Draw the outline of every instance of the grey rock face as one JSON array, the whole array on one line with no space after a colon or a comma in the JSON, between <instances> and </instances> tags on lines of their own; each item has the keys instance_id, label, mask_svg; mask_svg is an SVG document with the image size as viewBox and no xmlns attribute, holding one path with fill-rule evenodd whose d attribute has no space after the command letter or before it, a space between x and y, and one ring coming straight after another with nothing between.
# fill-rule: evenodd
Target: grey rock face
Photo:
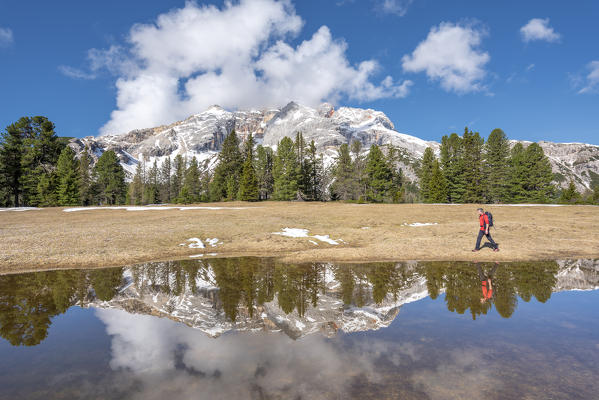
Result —
<instances>
[{"instance_id":1,"label":"grey rock face","mask_svg":"<svg viewBox=\"0 0 599 400\"><path fill-rule=\"evenodd\" d=\"M308 143L313 140L318 150L325 155L325 163L332 163L338 146L356 140L361 142L363 150L367 151L372 144L397 146L405 157L401 165L408 179L417 180L413 163L419 159L428 146L438 151L440 144L433 141L425 141L416 137L398 132L394 125L384 113L376 110L345 107L337 109L326 103L317 108L308 107L292 102L280 109L268 110L252 110L229 112L218 106L212 106L203 112L167 126L135 130L125 134L95 137L91 136L71 141L70 146L79 154L87 145L95 161L106 150L115 150L130 180L133 176L137 163L141 161L152 163L156 160L160 165L167 156L173 158L179 154L187 158L196 157L199 162L205 162L208 167L213 164L226 135L234 129L243 141L251 132L259 143L275 148L280 140L286 136L294 138L297 132L301 132ZM599 184L599 147L588 144L540 142L549 159L561 185L566 186L570 179L574 180L579 190L590 188L594 182Z\"/></svg>"}]
</instances>

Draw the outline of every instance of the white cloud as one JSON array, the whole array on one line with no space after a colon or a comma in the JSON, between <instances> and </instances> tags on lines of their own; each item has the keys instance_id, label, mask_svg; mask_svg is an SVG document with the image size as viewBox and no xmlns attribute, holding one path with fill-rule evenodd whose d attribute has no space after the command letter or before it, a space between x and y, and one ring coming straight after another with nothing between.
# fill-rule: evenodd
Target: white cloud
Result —
<instances>
[{"instance_id":1,"label":"white cloud","mask_svg":"<svg viewBox=\"0 0 599 400\"><path fill-rule=\"evenodd\" d=\"M599 61L592 61L586 66L590 71L586 78L583 88L578 91L579 94L590 93L594 92L599 90Z\"/></svg>"},{"instance_id":2,"label":"white cloud","mask_svg":"<svg viewBox=\"0 0 599 400\"><path fill-rule=\"evenodd\" d=\"M72 67L64 65L59 65L58 69L62 74L70 78L77 79L86 80L95 79L97 74L88 72Z\"/></svg>"},{"instance_id":3,"label":"white cloud","mask_svg":"<svg viewBox=\"0 0 599 400\"><path fill-rule=\"evenodd\" d=\"M534 69L535 68L535 64L533 63L530 64L526 67L526 71L530 71Z\"/></svg>"},{"instance_id":4,"label":"white cloud","mask_svg":"<svg viewBox=\"0 0 599 400\"><path fill-rule=\"evenodd\" d=\"M405 72L425 72L429 79L440 82L442 88L448 91L463 93L484 90L485 86L481 82L487 73L484 68L490 59L489 54L479 49L482 39L486 32L475 27L443 22L437 27L433 27L424 41L420 42L411 55L403 55L402 60L402 65Z\"/></svg>"},{"instance_id":5,"label":"white cloud","mask_svg":"<svg viewBox=\"0 0 599 400\"><path fill-rule=\"evenodd\" d=\"M9 28L4 28L0 27L0 47L5 46L7 46L13 43L14 41L13 33L11 29Z\"/></svg>"},{"instance_id":6,"label":"white cloud","mask_svg":"<svg viewBox=\"0 0 599 400\"><path fill-rule=\"evenodd\" d=\"M524 42L528 42L536 40L544 40L550 42L554 42L559 41L561 36L559 33L555 32L553 28L549 26L549 18L544 19L538 18L532 18L527 24L520 28L521 35Z\"/></svg>"},{"instance_id":7,"label":"white cloud","mask_svg":"<svg viewBox=\"0 0 599 400\"><path fill-rule=\"evenodd\" d=\"M88 56L92 73L104 67L116 75L117 107L111 114L111 118L101 129L101 133L121 133L137 128L150 127L172 122L202 111L214 103L229 109L281 106L292 100L308 105L316 105L324 100L334 102L344 99L366 101L388 97L402 97L407 95L411 81L395 82L388 76L378 84L371 81L378 70L377 62L369 59L352 66L346 56L347 45L344 41L333 38L329 29L324 25L308 39L296 46L290 45L288 39L298 36L304 23L288 0L242 0L237 3L228 2L221 8L188 2L184 7L159 15L155 23L134 25L129 32L127 44L103 50L91 49Z\"/></svg>"},{"instance_id":8,"label":"white cloud","mask_svg":"<svg viewBox=\"0 0 599 400\"><path fill-rule=\"evenodd\" d=\"M395 14L399 16L403 16L406 14L409 7L412 4L413 0L383 0L380 6L381 10L386 13Z\"/></svg>"}]
</instances>

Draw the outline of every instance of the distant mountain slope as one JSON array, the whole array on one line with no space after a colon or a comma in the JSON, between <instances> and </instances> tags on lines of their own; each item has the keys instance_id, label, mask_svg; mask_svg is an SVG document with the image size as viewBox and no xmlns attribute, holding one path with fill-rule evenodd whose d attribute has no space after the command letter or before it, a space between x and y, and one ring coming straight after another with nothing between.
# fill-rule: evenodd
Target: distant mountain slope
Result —
<instances>
[{"instance_id":1,"label":"distant mountain slope","mask_svg":"<svg viewBox=\"0 0 599 400\"><path fill-rule=\"evenodd\" d=\"M218 106L213 106L203 112L167 126L135 130L125 134L94 137L90 136L80 139L71 139L70 146L79 153L88 145L96 159L105 150L115 150L130 179L134 173L136 165L141 160L152 163L156 160L160 163L167 157L173 157L179 154L189 158L194 156L211 167L226 135L234 129L243 140L251 132L256 138L258 143L276 148L277 143L285 136L294 137L300 130L307 142L314 141L319 151L323 153L328 163L332 162L337 146L356 140L361 142L365 151L374 143L381 145L391 144L403 150L405 174L412 179L416 179L414 164L428 146L438 151L439 142L425 141L414 136L398 132L389 118L382 112L374 110L344 107L337 109L326 103L317 108L306 107L293 102L280 109L266 110L253 110L229 112ZM585 144L540 142L552 165L560 184L566 185L570 179L574 179L579 189L590 188L593 183L599 184L599 146Z\"/></svg>"}]
</instances>

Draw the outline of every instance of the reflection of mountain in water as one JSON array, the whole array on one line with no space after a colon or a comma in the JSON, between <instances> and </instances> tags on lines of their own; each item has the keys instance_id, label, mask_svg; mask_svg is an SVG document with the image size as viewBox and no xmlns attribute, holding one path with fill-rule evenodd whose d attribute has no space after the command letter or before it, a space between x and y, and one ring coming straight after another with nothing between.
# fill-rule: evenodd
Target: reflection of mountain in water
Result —
<instances>
[{"instance_id":1,"label":"reflection of mountain in water","mask_svg":"<svg viewBox=\"0 0 599 400\"><path fill-rule=\"evenodd\" d=\"M547 301L553 292L568 290L587 290L599 288L599 261L588 260L502 264L496 270L493 277L494 294L490 302L481 302L481 283L475 264L454 262L388 263L352 265L313 264L307 265L280 264L268 259L241 258L155 263L126 268L59 271L0 276L0 335L15 345L36 345L46 338L51 318L65 312L72 306L124 309L129 312L166 317L201 330L213 337L230 330L256 331L283 331L293 339L318 331L330 337L338 331L353 332L378 329L390 325L399 312L401 305L429 296L435 300L442 292L449 311L461 313L469 311L474 319L495 307L500 315L507 318L513 314L519 300L529 301L534 297L541 302ZM493 264L481 264L484 273L492 270Z\"/></svg>"}]
</instances>

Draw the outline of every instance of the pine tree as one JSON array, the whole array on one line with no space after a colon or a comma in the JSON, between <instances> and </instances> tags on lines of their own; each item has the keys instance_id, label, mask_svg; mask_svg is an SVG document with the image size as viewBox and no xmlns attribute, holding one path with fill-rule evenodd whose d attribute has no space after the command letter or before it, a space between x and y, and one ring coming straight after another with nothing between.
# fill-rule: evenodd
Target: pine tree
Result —
<instances>
[{"instance_id":1,"label":"pine tree","mask_svg":"<svg viewBox=\"0 0 599 400\"><path fill-rule=\"evenodd\" d=\"M298 183L297 170L298 172L297 159L294 149L294 143L290 138L284 137L278 144L277 152L274 161L273 171L274 185L273 198L277 200L281 200L285 201L297 199Z\"/></svg>"},{"instance_id":2,"label":"pine tree","mask_svg":"<svg viewBox=\"0 0 599 400\"><path fill-rule=\"evenodd\" d=\"M393 175L386 161L384 156L379 147L375 144L373 144L370 149L366 162L367 189L366 196L368 201L377 202L388 202L392 201Z\"/></svg>"},{"instance_id":3,"label":"pine tree","mask_svg":"<svg viewBox=\"0 0 599 400\"><path fill-rule=\"evenodd\" d=\"M94 188L91 173L91 158L88 151L87 146L82 153L80 158L78 167L79 175L79 182L80 204L86 206L93 204L94 200Z\"/></svg>"},{"instance_id":4,"label":"pine tree","mask_svg":"<svg viewBox=\"0 0 599 400\"><path fill-rule=\"evenodd\" d=\"M141 205L143 201L144 187L144 182L142 162L138 162L136 166L136 171L132 181L129 185L128 199L128 203L132 205Z\"/></svg>"},{"instance_id":5,"label":"pine tree","mask_svg":"<svg viewBox=\"0 0 599 400\"><path fill-rule=\"evenodd\" d=\"M464 196L462 201L468 203L480 203L484 201L484 189L483 156L482 152L484 140L477 132L473 132L465 128L464 134L462 138L463 148L463 160L465 188Z\"/></svg>"},{"instance_id":6,"label":"pine tree","mask_svg":"<svg viewBox=\"0 0 599 400\"><path fill-rule=\"evenodd\" d=\"M94 179L98 188L98 200L100 204L109 204L107 205L122 204L125 200L126 190L124 170L120 164L117 156L114 151L108 150L101 155L93 169Z\"/></svg>"},{"instance_id":7,"label":"pine tree","mask_svg":"<svg viewBox=\"0 0 599 400\"><path fill-rule=\"evenodd\" d=\"M266 200L272 195L274 183L273 176L273 171L274 155L271 148L260 145L257 148L256 174L259 188L259 196L260 200Z\"/></svg>"},{"instance_id":8,"label":"pine tree","mask_svg":"<svg viewBox=\"0 0 599 400\"><path fill-rule=\"evenodd\" d=\"M296 134L296 138L294 143L294 147L296 155L296 161L297 169L296 174L298 182L298 195L301 199L306 200L308 196L307 194L309 185L309 173L308 166L306 160L306 144L302 133L298 131Z\"/></svg>"},{"instance_id":9,"label":"pine tree","mask_svg":"<svg viewBox=\"0 0 599 400\"><path fill-rule=\"evenodd\" d=\"M489 203L497 203L509 201L509 169L510 147L508 139L504 132L500 129L494 129L489 136L485 145L485 154L484 173L486 184L486 197Z\"/></svg>"},{"instance_id":10,"label":"pine tree","mask_svg":"<svg viewBox=\"0 0 599 400\"><path fill-rule=\"evenodd\" d=\"M516 143L511 150L509 173L509 184L510 202L521 203L528 201L527 184L528 167L526 161L525 149L521 143Z\"/></svg>"},{"instance_id":11,"label":"pine tree","mask_svg":"<svg viewBox=\"0 0 599 400\"><path fill-rule=\"evenodd\" d=\"M350 146L350 150L353 157L352 168L353 166L353 179L354 181L352 186L354 191L352 198L360 200L364 198L366 190L365 166L366 162L365 158L362 154L362 143L358 140L353 140Z\"/></svg>"},{"instance_id":12,"label":"pine tree","mask_svg":"<svg viewBox=\"0 0 599 400\"><path fill-rule=\"evenodd\" d=\"M185 175L186 166L186 162L181 154L177 154L174 159L172 168L174 172L172 177L170 197L172 199L176 199L179 195L182 188Z\"/></svg>"},{"instance_id":13,"label":"pine tree","mask_svg":"<svg viewBox=\"0 0 599 400\"><path fill-rule=\"evenodd\" d=\"M55 172L47 172L43 171L37 175L36 179L37 183L35 191L35 197L30 199L31 204L35 204L36 206L47 207L57 206L59 203L57 191L58 187L58 180Z\"/></svg>"},{"instance_id":14,"label":"pine tree","mask_svg":"<svg viewBox=\"0 0 599 400\"><path fill-rule=\"evenodd\" d=\"M430 187L429 196L430 201L434 203L445 203L447 200L447 183L445 177L442 172L439 161L435 158L433 165L430 183Z\"/></svg>"},{"instance_id":15,"label":"pine tree","mask_svg":"<svg viewBox=\"0 0 599 400\"><path fill-rule=\"evenodd\" d=\"M2 135L2 140L0 148L0 164L1 168L0 173L4 184L6 185L9 196L12 197L12 205L19 208L21 196L22 157L24 152L23 135L17 124L10 124Z\"/></svg>"},{"instance_id":16,"label":"pine tree","mask_svg":"<svg viewBox=\"0 0 599 400\"><path fill-rule=\"evenodd\" d=\"M238 185L243 159L239 147L239 140L234 130L225 137L221 151L218 156L217 165L215 169L213 179L210 186L210 196L212 201L219 201L226 198L232 200L236 199L238 192Z\"/></svg>"},{"instance_id":17,"label":"pine tree","mask_svg":"<svg viewBox=\"0 0 599 400\"><path fill-rule=\"evenodd\" d=\"M62 151L58 159L56 170L56 174L58 178L58 204L62 206L67 206L78 205L80 202L80 175L78 162L75 157L75 153L71 148L67 146Z\"/></svg>"},{"instance_id":18,"label":"pine tree","mask_svg":"<svg viewBox=\"0 0 599 400\"><path fill-rule=\"evenodd\" d=\"M200 175L199 166L195 155L191 160L187 169L186 169L183 188L182 189L182 193L179 194L179 198L185 203L189 203L198 202L200 199Z\"/></svg>"},{"instance_id":19,"label":"pine tree","mask_svg":"<svg viewBox=\"0 0 599 400\"><path fill-rule=\"evenodd\" d=\"M171 199L171 183L172 179L171 174L171 161L169 156L163 162L160 171L160 183L159 198L161 203L170 203Z\"/></svg>"},{"instance_id":20,"label":"pine tree","mask_svg":"<svg viewBox=\"0 0 599 400\"><path fill-rule=\"evenodd\" d=\"M244 154L245 159L243 164L239 188L239 200L246 201L255 201L259 200L259 193L258 182L254 166L254 153L253 149L254 145L254 141L251 133L250 133L245 143Z\"/></svg>"},{"instance_id":21,"label":"pine tree","mask_svg":"<svg viewBox=\"0 0 599 400\"><path fill-rule=\"evenodd\" d=\"M525 160L528 171L528 175L526 181L526 188L530 201L537 203L547 203L553 198L555 188L552 183L553 175L551 165L542 148L536 143L532 143L525 149Z\"/></svg>"},{"instance_id":22,"label":"pine tree","mask_svg":"<svg viewBox=\"0 0 599 400\"><path fill-rule=\"evenodd\" d=\"M577 191L573 180L570 180L569 184L567 188L563 190L560 196L559 201L560 204L576 204L581 202L582 198L581 194Z\"/></svg>"},{"instance_id":23,"label":"pine tree","mask_svg":"<svg viewBox=\"0 0 599 400\"><path fill-rule=\"evenodd\" d=\"M59 142L55 132L55 125L45 117L41 116L31 117L22 117L16 124L21 133L23 139L24 151L21 164L22 172L21 180L24 204L33 205L52 204L56 203L54 198L52 198L47 200L43 197L47 194L54 197L55 193L55 177L52 176L59 156L64 146ZM43 175L47 175L44 180L38 191L38 185L40 180Z\"/></svg>"},{"instance_id":24,"label":"pine tree","mask_svg":"<svg viewBox=\"0 0 599 400\"><path fill-rule=\"evenodd\" d=\"M357 184L352 161L348 145L344 143L337 150L338 153L333 168L333 173L332 173L334 181L331 185L331 198L338 200L358 200L354 197L357 191Z\"/></svg>"},{"instance_id":25,"label":"pine tree","mask_svg":"<svg viewBox=\"0 0 599 400\"><path fill-rule=\"evenodd\" d=\"M424 152L420 163L420 167L418 171L419 183L420 188L420 192L422 199L425 203L432 202L431 187L431 182L433 171L435 156L432 148L427 147Z\"/></svg>"},{"instance_id":26,"label":"pine tree","mask_svg":"<svg viewBox=\"0 0 599 400\"><path fill-rule=\"evenodd\" d=\"M448 197L447 201L451 203L459 203L464 201L464 195L466 188L464 170L464 155L463 139L454 132L449 136L443 136L441 141L440 156L441 168L447 182Z\"/></svg>"},{"instance_id":27,"label":"pine tree","mask_svg":"<svg viewBox=\"0 0 599 400\"><path fill-rule=\"evenodd\" d=\"M314 201L321 200L322 198L321 188L323 168L322 159L318 157L315 143L312 139L308 148L306 162L307 184L306 195L308 200Z\"/></svg>"},{"instance_id":28,"label":"pine tree","mask_svg":"<svg viewBox=\"0 0 599 400\"><path fill-rule=\"evenodd\" d=\"M146 175L145 187L144 196L144 204L154 204L159 201L158 197L159 193L158 178L158 171L157 160L155 160L152 166L148 171Z\"/></svg>"}]
</instances>

